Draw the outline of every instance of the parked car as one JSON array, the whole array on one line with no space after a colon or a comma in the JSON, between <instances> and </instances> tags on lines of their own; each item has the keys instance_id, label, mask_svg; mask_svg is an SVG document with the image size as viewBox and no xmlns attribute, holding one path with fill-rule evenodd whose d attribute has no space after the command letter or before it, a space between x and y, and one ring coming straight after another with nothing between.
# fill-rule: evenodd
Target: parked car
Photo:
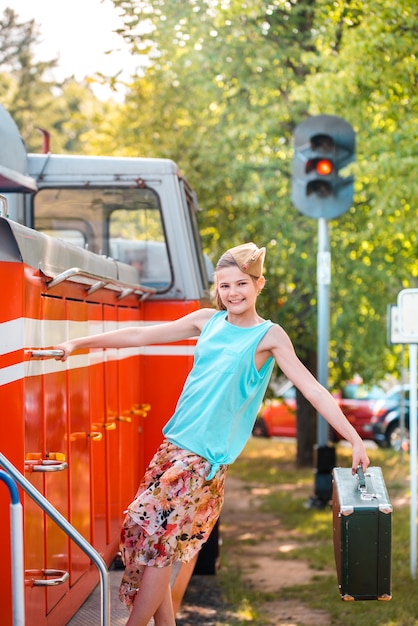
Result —
<instances>
[{"instance_id":1,"label":"parked car","mask_svg":"<svg viewBox=\"0 0 418 626\"><path fill-rule=\"evenodd\" d=\"M398 450L402 447L409 448L409 393L410 389L409 385L397 385L388 391L384 398L378 401L374 407L372 419L373 438L378 445L382 447L389 447ZM404 413L404 433L401 432L401 416L402 406Z\"/></svg>"},{"instance_id":2,"label":"parked car","mask_svg":"<svg viewBox=\"0 0 418 626\"><path fill-rule=\"evenodd\" d=\"M373 413L376 403L385 396L385 392L380 386L376 385L370 386L364 385L360 378L349 382L342 387L341 396L336 398L343 412L349 421L363 439L371 440L374 438L372 422Z\"/></svg>"},{"instance_id":3,"label":"parked car","mask_svg":"<svg viewBox=\"0 0 418 626\"><path fill-rule=\"evenodd\" d=\"M288 437L292 438L296 437L296 388L291 382L283 387L279 396L273 400L268 400L262 405L253 428L253 435L263 437Z\"/></svg>"},{"instance_id":4,"label":"parked car","mask_svg":"<svg viewBox=\"0 0 418 626\"><path fill-rule=\"evenodd\" d=\"M282 392L274 399L266 401L262 406L257 417L253 430L253 436L273 437L297 437L296 414L296 389L292 383L288 382L284 387ZM363 439L374 439L371 423L372 414L375 402L380 398L384 397L384 390L377 386L368 387L364 385L361 378L357 378L352 381L348 381L339 392L334 395L346 417Z\"/></svg>"}]
</instances>

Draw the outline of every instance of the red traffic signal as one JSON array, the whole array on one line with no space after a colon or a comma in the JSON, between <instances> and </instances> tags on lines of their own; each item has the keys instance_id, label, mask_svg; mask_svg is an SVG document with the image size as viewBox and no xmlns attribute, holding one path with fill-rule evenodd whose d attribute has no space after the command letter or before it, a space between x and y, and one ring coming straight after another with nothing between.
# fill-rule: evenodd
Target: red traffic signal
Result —
<instances>
[{"instance_id":1,"label":"red traffic signal","mask_svg":"<svg viewBox=\"0 0 418 626\"><path fill-rule=\"evenodd\" d=\"M325 158L318 158L314 159L309 159L306 163L305 169L307 174L315 170L317 174L321 176L326 176L332 174L334 170L333 162L329 159Z\"/></svg>"},{"instance_id":2,"label":"red traffic signal","mask_svg":"<svg viewBox=\"0 0 418 626\"><path fill-rule=\"evenodd\" d=\"M305 168L306 174L316 173L319 177L319 178L309 180L307 184L306 191L307 195L315 194L319 197L324 198L333 195L333 188L330 180L325 180L320 177L325 177L334 174L334 165L332 160L328 158L315 158L307 160Z\"/></svg>"}]
</instances>

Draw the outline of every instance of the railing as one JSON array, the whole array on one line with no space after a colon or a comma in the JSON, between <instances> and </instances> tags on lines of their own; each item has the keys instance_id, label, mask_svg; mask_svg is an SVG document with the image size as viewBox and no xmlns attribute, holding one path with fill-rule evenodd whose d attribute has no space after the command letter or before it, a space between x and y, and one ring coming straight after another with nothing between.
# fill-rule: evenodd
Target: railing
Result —
<instances>
[{"instance_id":1,"label":"railing","mask_svg":"<svg viewBox=\"0 0 418 626\"><path fill-rule=\"evenodd\" d=\"M22 508L17 487L15 481L5 472L0 470L0 478L8 487L11 499L10 510L11 553L12 601L13 599L13 626L24 626L25 622L24 583L23 533L23 523Z\"/></svg>"},{"instance_id":2,"label":"railing","mask_svg":"<svg viewBox=\"0 0 418 626\"><path fill-rule=\"evenodd\" d=\"M63 357L64 351L60 349L35 349L31 350L27 350L25 351L30 358L38 359L47 358L58 358Z\"/></svg>"},{"instance_id":3,"label":"railing","mask_svg":"<svg viewBox=\"0 0 418 626\"><path fill-rule=\"evenodd\" d=\"M115 278L104 277L94 273L89 272L78 267L74 267L68 269L53 277L47 284L47 289L50 290L64 282L79 277L86 280L89 284L88 295L92 294L99 289L112 289L119 293L118 299L120 300L132 294L139 296L142 301L151 295L156 293L156 289L137 284L125 283ZM49 275L40 267L41 272L46 276Z\"/></svg>"},{"instance_id":4,"label":"railing","mask_svg":"<svg viewBox=\"0 0 418 626\"><path fill-rule=\"evenodd\" d=\"M52 506L49 502L19 471L1 452L0 454L0 464L14 480L44 511L78 546L93 562L99 570L101 587L101 626L110 626L110 590L109 575L107 567L104 561L100 555L73 526L69 523L67 519ZM23 581L23 571L15 573L19 580ZM21 621L15 623L15 626L20 626L25 623ZM19 604L24 607L23 603L19 600ZM14 520L13 525L17 522Z\"/></svg>"}]
</instances>

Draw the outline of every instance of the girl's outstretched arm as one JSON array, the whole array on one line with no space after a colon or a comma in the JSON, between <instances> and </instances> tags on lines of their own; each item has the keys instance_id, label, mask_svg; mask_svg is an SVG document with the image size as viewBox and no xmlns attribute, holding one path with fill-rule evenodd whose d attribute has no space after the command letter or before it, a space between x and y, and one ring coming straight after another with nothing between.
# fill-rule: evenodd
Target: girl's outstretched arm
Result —
<instances>
[{"instance_id":1,"label":"girl's outstretched arm","mask_svg":"<svg viewBox=\"0 0 418 626\"><path fill-rule=\"evenodd\" d=\"M164 323L147 326L134 326L83 337L71 339L56 345L55 349L63 351L63 356L56 359L65 361L70 354L76 350L92 348L116 348L137 347L154 344L169 343L191 338L199 335L204 325L215 312L214 309L205 308L194 311L176 320Z\"/></svg>"},{"instance_id":2,"label":"girl's outstretched arm","mask_svg":"<svg viewBox=\"0 0 418 626\"><path fill-rule=\"evenodd\" d=\"M335 399L317 380L302 363L297 356L292 343L286 332L280 326L274 325L267 334L265 346L274 357L282 372L289 378L305 397L337 432L352 444L352 468L354 473L360 464L365 471L370 462L363 442L357 432L344 415Z\"/></svg>"}]
</instances>

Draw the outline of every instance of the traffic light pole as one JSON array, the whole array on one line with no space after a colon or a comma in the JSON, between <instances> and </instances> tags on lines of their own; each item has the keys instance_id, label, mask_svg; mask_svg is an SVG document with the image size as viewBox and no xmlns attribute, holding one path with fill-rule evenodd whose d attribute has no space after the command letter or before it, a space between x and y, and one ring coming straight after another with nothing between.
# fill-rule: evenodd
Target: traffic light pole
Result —
<instances>
[{"instance_id":1,"label":"traffic light pole","mask_svg":"<svg viewBox=\"0 0 418 626\"><path fill-rule=\"evenodd\" d=\"M329 374L328 367L330 304L329 294L331 279L331 259L329 242L328 221L324 218L318 218L318 242L317 265L317 279L318 301L317 309L318 313L318 348L317 372L319 381L324 387L328 388L328 378ZM317 429L317 440L318 446L325 446L328 441L328 430L327 423L323 417L318 414Z\"/></svg>"},{"instance_id":2,"label":"traffic light pole","mask_svg":"<svg viewBox=\"0 0 418 626\"><path fill-rule=\"evenodd\" d=\"M328 389L328 372L329 350L330 300L329 295L331 280L331 258L329 240L328 220L322 217L318 221L317 283L318 299L317 309L318 313L318 358L317 365L319 382ZM315 482L315 495L311 500L311 506L322 507L327 505L332 495L332 470L335 465L335 448L328 445L328 425L325 419L318 412L317 419L317 436Z\"/></svg>"}]
</instances>

